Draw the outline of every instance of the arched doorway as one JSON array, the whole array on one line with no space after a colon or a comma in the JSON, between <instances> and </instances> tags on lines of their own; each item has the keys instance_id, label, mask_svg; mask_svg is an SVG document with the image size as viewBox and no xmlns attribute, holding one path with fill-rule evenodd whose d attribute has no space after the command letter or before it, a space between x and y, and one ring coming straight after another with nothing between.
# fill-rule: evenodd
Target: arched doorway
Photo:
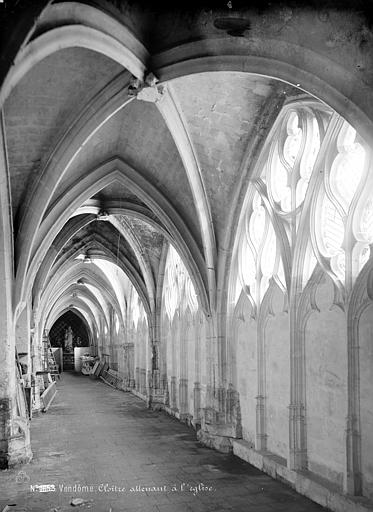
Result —
<instances>
[{"instance_id":1,"label":"arched doorway","mask_svg":"<svg viewBox=\"0 0 373 512\"><path fill-rule=\"evenodd\" d=\"M90 339L89 330L82 318L72 311L67 311L57 319L50 330L49 336L52 348L56 348L55 353L57 362L63 371L74 371L76 364L76 359L79 357L80 353L84 353L84 349L89 350L90 346Z\"/></svg>"}]
</instances>

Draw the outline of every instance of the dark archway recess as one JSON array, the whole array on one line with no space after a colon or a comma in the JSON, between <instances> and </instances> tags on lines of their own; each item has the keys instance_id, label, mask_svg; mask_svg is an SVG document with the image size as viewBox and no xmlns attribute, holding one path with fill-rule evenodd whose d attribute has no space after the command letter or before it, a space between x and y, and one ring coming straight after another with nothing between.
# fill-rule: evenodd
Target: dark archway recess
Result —
<instances>
[{"instance_id":1,"label":"dark archway recess","mask_svg":"<svg viewBox=\"0 0 373 512\"><path fill-rule=\"evenodd\" d=\"M71 326L72 336L72 341L73 347L85 346L89 346L89 335L86 327L82 319L72 311L68 311L58 318L50 330L49 336L52 347L60 347L64 349L66 333Z\"/></svg>"}]
</instances>

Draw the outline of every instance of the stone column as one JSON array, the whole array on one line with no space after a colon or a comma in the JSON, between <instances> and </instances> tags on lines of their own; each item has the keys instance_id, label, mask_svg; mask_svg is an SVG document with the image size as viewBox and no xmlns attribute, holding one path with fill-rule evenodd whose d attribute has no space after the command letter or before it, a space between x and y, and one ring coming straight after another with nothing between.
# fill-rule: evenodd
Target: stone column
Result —
<instances>
[{"instance_id":1,"label":"stone column","mask_svg":"<svg viewBox=\"0 0 373 512\"><path fill-rule=\"evenodd\" d=\"M349 308L348 315L347 335L348 377L348 412L346 420L346 466L344 478L344 493L352 495L362 495L361 447L360 414L360 381L359 358L358 321L359 316L356 314L357 304L352 303Z\"/></svg>"},{"instance_id":2,"label":"stone column","mask_svg":"<svg viewBox=\"0 0 373 512\"><path fill-rule=\"evenodd\" d=\"M140 373L140 392L144 395L146 395L146 370L145 368L141 368Z\"/></svg>"},{"instance_id":3,"label":"stone column","mask_svg":"<svg viewBox=\"0 0 373 512\"><path fill-rule=\"evenodd\" d=\"M187 399L188 395L188 379L184 378L180 378L179 381L179 395L180 413L181 419L185 419L185 418L188 414L188 403Z\"/></svg>"},{"instance_id":4,"label":"stone column","mask_svg":"<svg viewBox=\"0 0 373 512\"><path fill-rule=\"evenodd\" d=\"M200 425L201 421L201 386L199 382L195 382L194 385L193 395L194 401L193 421L194 425Z\"/></svg>"},{"instance_id":5,"label":"stone column","mask_svg":"<svg viewBox=\"0 0 373 512\"><path fill-rule=\"evenodd\" d=\"M151 387L149 389L149 406L153 409L163 409L165 405L165 390L163 385L161 381L160 362L160 344L157 340L153 340L151 346L152 350L151 365L152 366L149 378L149 382L151 383Z\"/></svg>"},{"instance_id":6,"label":"stone column","mask_svg":"<svg viewBox=\"0 0 373 512\"><path fill-rule=\"evenodd\" d=\"M135 388L135 368L134 363L135 359L134 354L134 344L130 342L129 347L129 356L128 361L129 359L128 365L129 385L131 389Z\"/></svg>"},{"instance_id":7,"label":"stone column","mask_svg":"<svg viewBox=\"0 0 373 512\"><path fill-rule=\"evenodd\" d=\"M292 402L289 406L289 461L288 465L291 470L302 470L307 469L307 453L305 441L306 441L305 436L306 435L305 428L305 406L301 403Z\"/></svg>"},{"instance_id":8,"label":"stone column","mask_svg":"<svg viewBox=\"0 0 373 512\"><path fill-rule=\"evenodd\" d=\"M135 387L136 391L139 391L140 389L140 368L138 367L136 367L135 372Z\"/></svg>"},{"instance_id":9,"label":"stone column","mask_svg":"<svg viewBox=\"0 0 373 512\"><path fill-rule=\"evenodd\" d=\"M3 119L1 114L0 125L0 291L0 375L0 468L6 468L21 462L28 462L32 457L30 443L29 420L23 414L26 405L16 376L15 357L15 333L12 301L13 279L13 256L12 221L10 215L9 184L4 140Z\"/></svg>"},{"instance_id":10,"label":"stone column","mask_svg":"<svg viewBox=\"0 0 373 512\"><path fill-rule=\"evenodd\" d=\"M191 328L191 322L190 313L186 311L184 318L180 320L182 326L179 339L180 346L179 357L179 369L180 367L179 376L179 399L180 419L183 421L187 421L190 417L188 409L188 363L189 365L187 347L189 339L188 338Z\"/></svg>"},{"instance_id":11,"label":"stone column","mask_svg":"<svg viewBox=\"0 0 373 512\"><path fill-rule=\"evenodd\" d=\"M255 448L259 451L265 451L267 448L266 414L266 391L265 350L264 329L263 322L258 320L257 343L257 384L258 394L256 397L256 435ZM260 319L264 316L263 314Z\"/></svg>"},{"instance_id":12,"label":"stone column","mask_svg":"<svg viewBox=\"0 0 373 512\"><path fill-rule=\"evenodd\" d=\"M201 427L196 436L202 444L224 453L228 453L232 452L232 439L241 437L239 396L231 387L227 381L226 368L227 359L226 348L226 339L219 325L222 321L222 316L214 313L211 318L207 319L206 326L206 336L207 346L206 350L207 368L209 377L206 388L206 398L201 420Z\"/></svg>"},{"instance_id":13,"label":"stone column","mask_svg":"<svg viewBox=\"0 0 373 512\"><path fill-rule=\"evenodd\" d=\"M124 381L125 387L129 387L129 388L133 387L132 384L134 379L133 378L133 371L132 367L133 357L133 343L125 343L123 347L124 348L124 352L123 357L124 357L123 366L123 371Z\"/></svg>"},{"instance_id":14,"label":"stone column","mask_svg":"<svg viewBox=\"0 0 373 512\"><path fill-rule=\"evenodd\" d=\"M171 382L170 403L172 411L177 412L178 412L177 404L176 389L176 377L174 376L171 377Z\"/></svg>"},{"instance_id":15,"label":"stone column","mask_svg":"<svg viewBox=\"0 0 373 512\"><path fill-rule=\"evenodd\" d=\"M194 356L195 360L195 379L193 391L193 423L195 427L200 426L201 422L201 326L202 322L200 316L196 316L195 319L195 327L194 331L195 335L195 352Z\"/></svg>"},{"instance_id":16,"label":"stone column","mask_svg":"<svg viewBox=\"0 0 373 512\"><path fill-rule=\"evenodd\" d=\"M304 376L305 361L304 342L305 322L308 317L307 310L302 304L301 298L300 294L296 294L291 300L290 309L290 393L289 416L289 448L288 467L293 470L297 471L306 470L308 465L307 456L306 431L305 390L305 374Z\"/></svg>"},{"instance_id":17,"label":"stone column","mask_svg":"<svg viewBox=\"0 0 373 512\"><path fill-rule=\"evenodd\" d=\"M361 456L361 437L357 418L355 414L348 414L346 421L347 424L346 429L346 469L344 477L344 493L352 495L361 495L362 491Z\"/></svg>"}]
</instances>

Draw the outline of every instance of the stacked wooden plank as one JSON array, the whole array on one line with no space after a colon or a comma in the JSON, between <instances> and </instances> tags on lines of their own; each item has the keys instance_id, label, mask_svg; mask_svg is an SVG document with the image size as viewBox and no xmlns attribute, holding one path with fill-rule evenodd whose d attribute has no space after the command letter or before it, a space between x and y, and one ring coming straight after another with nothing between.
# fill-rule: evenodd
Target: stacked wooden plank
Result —
<instances>
[{"instance_id":1,"label":"stacked wooden plank","mask_svg":"<svg viewBox=\"0 0 373 512\"><path fill-rule=\"evenodd\" d=\"M123 380L119 374L116 370L110 368L108 363L102 360L96 362L92 369L90 376L92 379L96 379L100 378L104 382L112 387L117 388L123 389Z\"/></svg>"},{"instance_id":2,"label":"stacked wooden plank","mask_svg":"<svg viewBox=\"0 0 373 512\"><path fill-rule=\"evenodd\" d=\"M119 375L117 371L109 368L105 369L103 369L102 374L101 372L100 378L107 384L115 388L123 387L122 386L123 381L122 379Z\"/></svg>"},{"instance_id":3,"label":"stacked wooden plank","mask_svg":"<svg viewBox=\"0 0 373 512\"><path fill-rule=\"evenodd\" d=\"M108 368L108 364L106 363L102 360L98 361L97 361L94 366L90 375L91 378L94 379L98 379L100 376L105 367L106 364Z\"/></svg>"},{"instance_id":4,"label":"stacked wooden plank","mask_svg":"<svg viewBox=\"0 0 373 512\"><path fill-rule=\"evenodd\" d=\"M56 382L54 380L41 395L42 409L43 412L47 411L53 400L54 399L57 392L56 386Z\"/></svg>"}]
</instances>

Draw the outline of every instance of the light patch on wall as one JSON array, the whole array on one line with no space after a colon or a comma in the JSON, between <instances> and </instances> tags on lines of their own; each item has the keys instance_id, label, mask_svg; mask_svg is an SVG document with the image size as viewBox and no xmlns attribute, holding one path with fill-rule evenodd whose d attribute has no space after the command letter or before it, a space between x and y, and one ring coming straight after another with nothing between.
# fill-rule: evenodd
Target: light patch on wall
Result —
<instances>
[{"instance_id":1,"label":"light patch on wall","mask_svg":"<svg viewBox=\"0 0 373 512\"><path fill-rule=\"evenodd\" d=\"M115 316L115 330L117 335L119 334L119 330L120 324L119 319L117 313Z\"/></svg>"},{"instance_id":2,"label":"light patch on wall","mask_svg":"<svg viewBox=\"0 0 373 512\"><path fill-rule=\"evenodd\" d=\"M134 290L133 296L132 294L131 309L131 313L135 328L137 328L138 322L140 318L140 308L139 299L137 294Z\"/></svg>"},{"instance_id":3,"label":"light patch on wall","mask_svg":"<svg viewBox=\"0 0 373 512\"><path fill-rule=\"evenodd\" d=\"M123 271L118 265L106 260L98 258L94 258L93 263L105 274L113 289L117 297L121 310L123 319L125 316L125 299L126 293L129 287L129 279Z\"/></svg>"},{"instance_id":4,"label":"light patch on wall","mask_svg":"<svg viewBox=\"0 0 373 512\"><path fill-rule=\"evenodd\" d=\"M170 321L172 321L177 310L179 308L184 312L188 307L193 315L198 309L198 298L190 275L181 258L173 246L170 244L165 267L165 274L163 290L163 298L166 311Z\"/></svg>"},{"instance_id":5,"label":"light patch on wall","mask_svg":"<svg viewBox=\"0 0 373 512\"><path fill-rule=\"evenodd\" d=\"M82 301L86 303L90 310L91 310L93 317L97 318L96 319L100 317L100 314L98 309L94 303L88 298L84 296L80 296L79 294L79 297Z\"/></svg>"},{"instance_id":6,"label":"light patch on wall","mask_svg":"<svg viewBox=\"0 0 373 512\"><path fill-rule=\"evenodd\" d=\"M196 295L194 286L190 278L189 274L187 274L186 277L185 287L186 305L190 310L193 315L198 309L198 300L197 295Z\"/></svg>"},{"instance_id":7,"label":"light patch on wall","mask_svg":"<svg viewBox=\"0 0 373 512\"><path fill-rule=\"evenodd\" d=\"M97 299L105 313L106 317L108 318L109 314L107 307L106 301L103 295L99 289L95 286L89 283L84 283L84 284Z\"/></svg>"}]
</instances>

